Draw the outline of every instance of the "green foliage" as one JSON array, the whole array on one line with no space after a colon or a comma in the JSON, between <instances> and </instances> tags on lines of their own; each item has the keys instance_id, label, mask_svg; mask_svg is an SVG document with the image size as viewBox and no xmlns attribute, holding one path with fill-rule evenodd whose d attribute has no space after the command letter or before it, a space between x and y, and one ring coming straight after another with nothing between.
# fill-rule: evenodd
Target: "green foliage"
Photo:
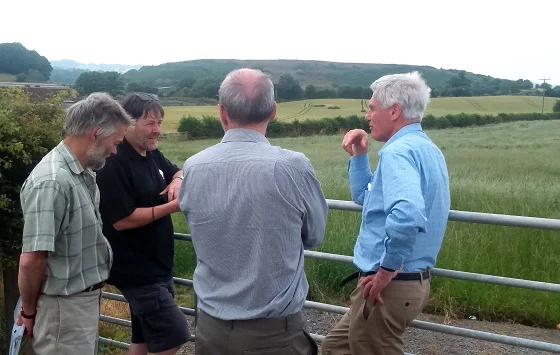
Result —
<instances>
[{"instance_id":1,"label":"green foliage","mask_svg":"<svg viewBox=\"0 0 560 355\"><path fill-rule=\"evenodd\" d=\"M4 73L16 75L22 73L30 76L29 70L34 70L41 74L42 80L36 80L39 81L49 80L52 69L53 69L49 61L45 57L40 55L35 51L27 50L21 43L0 43L0 73ZM39 78L36 73L32 76Z\"/></svg>"},{"instance_id":2,"label":"green foliage","mask_svg":"<svg viewBox=\"0 0 560 355\"><path fill-rule=\"evenodd\" d=\"M34 101L20 89L12 88L0 88L0 223L2 227L1 250L4 256L21 248L22 213L19 198L19 193L21 186L33 168L47 152L55 146L61 139L61 129L65 114L63 102L66 97L64 92L42 101Z\"/></svg>"},{"instance_id":3,"label":"green foliage","mask_svg":"<svg viewBox=\"0 0 560 355\"><path fill-rule=\"evenodd\" d=\"M279 101L292 101L301 99L303 96L303 91L301 87L299 82L290 74L285 74L280 77L276 86L276 99Z\"/></svg>"},{"instance_id":4,"label":"green foliage","mask_svg":"<svg viewBox=\"0 0 560 355\"><path fill-rule=\"evenodd\" d=\"M66 69L54 66L52 71L50 81L56 83L71 85L74 85L78 77L83 73L87 72L87 70L74 68L70 69Z\"/></svg>"},{"instance_id":5,"label":"green foliage","mask_svg":"<svg viewBox=\"0 0 560 355\"><path fill-rule=\"evenodd\" d=\"M283 75L290 74L294 80L306 85L305 96L301 95L297 98L317 99L342 97L355 98L368 98L367 93L372 82L383 75L415 71L419 71L434 91L434 96L450 96L445 93L446 84L453 79L457 80L462 71L438 69L426 66L379 64L336 63L317 61L283 60L195 60L189 61L162 64L157 66L146 66L136 70L131 70L123 74L126 81L131 82L145 83L155 86L163 85L176 87L174 91L181 91L185 88L190 89L196 81L212 77L222 80L229 71L243 67L258 68L272 76L274 82L278 82ZM532 88L532 83L528 80L520 79L516 81L494 78L487 76L464 72L464 80L470 81L470 95L501 95L517 93L521 90L527 90ZM192 96L184 92L178 96ZM278 94L280 100L289 100ZM459 94L457 89L449 94Z\"/></svg>"},{"instance_id":6,"label":"green foliage","mask_svg":"<svg viewBox=\"0 0 560 355\"><path fill-rule=\"evenodd\" d=\"M188 115L181 118L179 123L178 132L188 132L189 138L218 138L222 136L224 132L219 118L212 116L205 116L201 119Z\"/></svg>"},{"instance_id":7,"label":"green foliage","mask_svg":"<svg viewBox=\"0 0 560 355\"><path fill-rule=\"evenodd\" d=\"M158 94L158 90L157 88L146 85L138 84L140 83L131 82L126 85L125 93L140 92Z\"/></svg>"},{"instance_id":8,"label":"green foliage","mask_svg":"<svg viewBox=\"0 0 560 355\"><path fill-rule=\"evenodd\" d=\"M274 120L268 125L267 136L272 137L291 137L321 135L330 135L358 128L369 131L368 123L361 116L352 115L345 117L338 116L333 118L296 120L290 122L278 120ZM449 114L442 117L436 117L429 114L423 118L422 125L423 129L440 129L477 126L507 122L543 120L560 120L560 113L502 113L497 115L459 114ZM181 117L177 132L188 132L190 138L218 138L223 136L223 129L218 118L211 116L203 116L202 120L190 115Z\"/></svg>"},{"instance_id":9,"label":"green foliage","mask_svg":"<svg viewBox=\"0 0 560 355\"><path fill-rule=\"evenodd\" d=\"M106 92L113 96L116 96L123 93L124 89L124 83L119 72L104 72L94 71L92 72L84 72L76 79L75 86L76 89L81 96L85 96L95 92Z\"/></svg>"},{"instance_id":10,"label":"green foliage","mask_svg":"<svg viewBox=\"0 0 560 355\"><path fill-rule=\"evenodd\" d=\"M26 82L27 80L27 75L23 73L20 73L16 75L16 82Z\"/></svg>"},{"instance_id":11,"label":"green foliage","mask_svg":"<svg viewBox=\"0 0 560 355\"><path fill-rule=\"evenodd\" d=\"M560 100L557 100L553 107L553 112L560 112Z\"/></svg>"},{"instance_id":12,"label":"green foliage","mask_svg":"<svg viewBox=\"0 0 560 355\"><path fill-rule=\"evenodd\" d=\"M560 219L560 185L557 180L560 163L558 156L558 132L560 121L531 121L441 130L426 130L429 136L445 155L449 171L452 209L457 210L552 218ZM560 280L558 231L543 230L458 222L450 222L435 267L554 283ZM516 322L555 328L560 318L560 294L493 285L468 281L434 277L429 304L425 312L454 316L461 318L474 315L479 319ZM340 148L342 135L333 135L295 138L270 138L271 144L305 153L311 161L326 197L330 199L350 200L347 175L348 154ZM305 258L305 270L310 285L309 300L346 305L354 282L341 289L338 284L346 276L355 270L351 264ZM355 212L330 210L324 243L316 251L351 255L359 230L361 215ZM167 158L181 166L188 157L218 142L218 138L183 142L162 141L160 148ZM196 260L191 243L177 240L175 258L176 276L191 278ZM369 139L369 164L374 169L378 159L377 152L383 144ZM184 216L179 213L173 216L175 232L188 233Z\"/></svg>"}]
</instances>

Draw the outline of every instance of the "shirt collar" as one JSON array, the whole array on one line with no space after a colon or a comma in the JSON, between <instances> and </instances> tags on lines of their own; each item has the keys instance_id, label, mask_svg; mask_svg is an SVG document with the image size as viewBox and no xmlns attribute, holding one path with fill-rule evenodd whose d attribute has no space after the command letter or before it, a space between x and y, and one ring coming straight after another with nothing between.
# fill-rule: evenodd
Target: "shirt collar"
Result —
<instances>
[{"instance_id":1,"label":"shirt collar","mask_svg":"<svg viewBox=\"0 0 560 355\"><path fill-rule=\"evenodd\" d=\"M268 140L264 135L259 132L255 130L242 128L237 128L233 129L230 129L226 131L221 141L222 143L235 142L248 142L263 143L270 144Z\"/></svg>"},{"instance_id":2,"label":"shirt collar","mask_svg":"<svg viewBox=\"0 0 560 355\"><path fill-rule=\"evenodd\" d=\"M405 135L409 133L415 132L422 131L422 128L420 123L413 123L405 126L400 129L384 144L380 150L379 149L378 155L380 155L384 149L397 140Z\"/></svg>"},{"instance_id":3,"label":"shirt collar","mask_svg":"<svg viewBox=\"0 0 560 355\"><path fill-rule=\"evenodd\" d=\"M67 144L63 141L61 141L56 148L60 154L61 154L65 161L68 166L73 173L78 175L85 171L85 170L74 153ZM92 170L89 167L88 170Z\"/></svg>"},{"instance_id":4,"label":"shirt collar","mask_svg":"<svg viewBox=\"0 0 560 355\"><path fill-rule=\"evenodd\" d=\"M146 152L146 156L143 156L137 152L135 148L124 138L122 142L119 144L118 148L126 158L133 160L140 160L145 159L152 153L149 151Z\"/></svg>"}]
</instances>

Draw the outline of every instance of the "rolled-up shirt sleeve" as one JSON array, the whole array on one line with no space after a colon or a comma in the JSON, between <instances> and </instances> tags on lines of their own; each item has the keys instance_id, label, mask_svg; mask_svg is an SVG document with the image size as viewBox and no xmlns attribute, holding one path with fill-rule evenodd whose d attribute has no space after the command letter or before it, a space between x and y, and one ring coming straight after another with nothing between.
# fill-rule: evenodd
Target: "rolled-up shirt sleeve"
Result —
<instances>
[{"instance_id":1,"label":"rolled-up shirt sleeve","mask_svg":"<svg viewBox=\"0 0 560 355\"><path fill-rule=\"evenodd\" d=\"M30 189L21 199L21 204L24 220L24 226L22 236L22 252L46 251L55 252L55 239L59 234L65 220L67 220L67 199L59 182L55 180L48 180L37 184Z\"/></svg>"}]
</instances>

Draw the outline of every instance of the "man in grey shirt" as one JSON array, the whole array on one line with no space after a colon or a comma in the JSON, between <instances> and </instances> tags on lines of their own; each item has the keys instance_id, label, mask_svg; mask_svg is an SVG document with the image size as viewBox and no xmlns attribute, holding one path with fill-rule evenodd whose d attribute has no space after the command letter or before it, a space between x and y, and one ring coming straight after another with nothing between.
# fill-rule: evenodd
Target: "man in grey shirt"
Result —
<instances>
[{"instance_id":1,"label":"man in grey shirt","mask_svg":"<svg viewBox=\"0 0 560 355\"><path fill-rule=\"evenodd\" d=\"M317 346L308 334L300 311L308 292L308 284L304 271L304 249L315 247L323 242L328 209L320 184L309 161L304 154L272 146L265 136L268 123L276 117L273 85L269 77L257 70L240 69L229 73L219 88L219 112L225 134L221 142L189 158L183 167L184 179L179 195L180 207L188 222L198 260L194 275L194 287L197 294L199 315L196 332L196 354L317 354Z\"/></svg>"}]
</instances>

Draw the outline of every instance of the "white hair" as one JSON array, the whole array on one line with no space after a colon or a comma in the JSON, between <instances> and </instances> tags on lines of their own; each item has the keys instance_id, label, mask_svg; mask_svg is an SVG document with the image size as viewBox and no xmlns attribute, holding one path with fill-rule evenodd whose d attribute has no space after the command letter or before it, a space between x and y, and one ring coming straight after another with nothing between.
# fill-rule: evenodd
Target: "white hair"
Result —
<instances>
[{"instance_id":1,"label":"white hair","mask_svg":"<svg viewBox=\"0 0 560 355\"><path fill-rule=\"evenodd\" d=\"M79 136L87 133L96 127L101 127L97 132L97 136L105 137L114 133L116 129L117 124L121 124L125 126L129 126L134 123L130 117L117 101L112 98L108 93L92 93L86 98L74 104L68 109L63 128L63 136Z\"/></svg>"},{"instance_id":2,"label":"white hair","mask_svg":"<svg viewBox=\"0 0 560 355\"><path fill-rule=\"evenodd\" d=\"M430 94L431 90L418 72L414 71L409 73L386 75L376 80L370 87L373 93L372 97L384 108L387 108L395 103L400 105L403 111L403 114L406 119L413 121L421 122L426 108L430 100Z\"/></svg>"},{"instance_id":3,"label":"white hair","mask_svg":"<svg viewBox=\"0 0 560 355\"><path fill-rule=\"evenodd\" d=\"M270 77L259 70L255 69L242 68L233 71L228 74L222 83L219 89L219 103L227 113L230 119L234 121L245 125L261 123L269 119L274 110L274 88ZM253 83L247 83L246 76L252 72L256 73L257 77Z\"/></svg>"}]
</instances>

